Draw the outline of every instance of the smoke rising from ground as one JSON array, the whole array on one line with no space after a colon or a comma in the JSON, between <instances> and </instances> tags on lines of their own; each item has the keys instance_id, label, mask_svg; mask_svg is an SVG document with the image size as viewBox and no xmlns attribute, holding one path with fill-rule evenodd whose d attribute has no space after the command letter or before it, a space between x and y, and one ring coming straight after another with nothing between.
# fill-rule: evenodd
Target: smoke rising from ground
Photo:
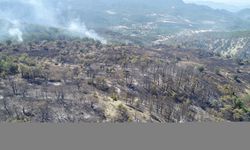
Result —
<instances>
[{"instance_id":1,"label":"smoke rising from ground","mask_svg":"<svg viewBox=\"0 0 250 150\"><path fill-rule=\"evenodd\" d=\"M85 24L80 22L79 20L75 20L75 21L70 22L67 28L66 29L70 31L73 34L75 34L75 36L78 36L82 38L85 36L92 38L95 40L101 41L102 43L106 43L106 40L98 35L94 30L88 30Z\"/></svg>"},{"instance_id":2,"label":"smoke rising from ground","mask_svg":"<svg viewBox=\"0 0 250 150\"><path fill-rule=\"evenodd\" d=\"M101 42L106 43L105 39L99 36L94 30L90 30L85 26L84 22L82 22L75 16L66 17L63 14L72 9L69 5L70 0L59 1L53 0L0 0L0 25L2 26L0 30L0 38L7 37L9 36L22 43L23 39L24 26L29 24L33 25L37 25L47 27L52 27L61 29L66 31L74 36L81 37L81 38L86 37L92 38L96 40L100 40Z\"/></svg>"},{"instance_id":3,"label":"smoke rising from ground","mask_svg":"<svg viewBox=\"0 0 250 150\"><path fill-rule=\"evenodd\" d=\"M8 33L10 36L16 38L17 41L19 42L23 42L23 34L20 28L20 25L18 21L14 21L13 23L13 27L9 28Z\"/></svg>"}]
</instances>

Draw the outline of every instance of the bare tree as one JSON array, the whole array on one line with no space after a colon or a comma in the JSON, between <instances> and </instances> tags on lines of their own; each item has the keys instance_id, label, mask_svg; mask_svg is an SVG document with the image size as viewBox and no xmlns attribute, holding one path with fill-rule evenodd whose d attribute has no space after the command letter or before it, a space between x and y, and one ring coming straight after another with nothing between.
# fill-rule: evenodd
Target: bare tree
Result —
<instances>
[{"instance_id":1,"label":"bare tree","mask_svg":"<svg viewBox=\"0 0 250 150\"><path fill-rule=\"evenodd\" d=\"M18 85L18 86L20 93L21 94L23 98L25 98L27 94L29 86L28 86L27 82L23 81L21 81Z\"/></svg>"},{"instance_id":2,"label":"bare tree","mask_svg":"<svg viewBox=\"0 0 250 150\"><path fill-rule=\"evenodd\" d=\"M8 103L8 99L6 98L4 98L3 101L4 108L7 113L9 117L12 116L12 112L11 111L8 107L10 107L7 105L9 105Z\"/></svg>"},{"instance_id":3,"label":"bare tree","mask_svg":"<svg viewBox=\"0 0 250 150\"><path fill-rule=\"evenodd\" d=\"M9 75L8 80L9 84L11 88L14 95L16 95L18 91L17 90L17 82L14 77L10 77Z\"/></svg>"},{"instance_id":4,"label":"bare tree","mask_svg":"<svg viewBox=\"0 0 250 150\"><path fill-rule=\"evenodd\" d=\"M50 121L49 110L48 102L46 102L46 104L40 108L41 116L41 122L44 122L42 123L46 122L45 123Z\"/></svg>"}]
</instances>

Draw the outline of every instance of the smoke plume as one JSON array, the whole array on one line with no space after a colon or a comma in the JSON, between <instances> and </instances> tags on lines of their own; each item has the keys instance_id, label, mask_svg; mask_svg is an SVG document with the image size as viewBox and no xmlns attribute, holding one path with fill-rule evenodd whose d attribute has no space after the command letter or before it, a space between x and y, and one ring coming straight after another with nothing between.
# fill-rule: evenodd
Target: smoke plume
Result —
<instances>
[{"instance_id":1,"label":"smoke plume","mask_svg":"<svg viewBox=\"0 0 250 150\"><path fill-rule=\"evenodd\" d=\"M99 36L94 30L90 30L86 27L84 22L81 21L75 16L66 17L66 13L72 9L69 5L71 0L58 1L54 0L0 0L0 25L2 26L0 30L0 38L7 37L11 37L19 42L23 42L23 32L25 32L24 26L29 25L37 25L47 27L51 27L61 29L66 31L74 36L81 37L81 38L86 37L101 41L102 43L106 43L105 39Z\"/></svg>"}]
</instances>

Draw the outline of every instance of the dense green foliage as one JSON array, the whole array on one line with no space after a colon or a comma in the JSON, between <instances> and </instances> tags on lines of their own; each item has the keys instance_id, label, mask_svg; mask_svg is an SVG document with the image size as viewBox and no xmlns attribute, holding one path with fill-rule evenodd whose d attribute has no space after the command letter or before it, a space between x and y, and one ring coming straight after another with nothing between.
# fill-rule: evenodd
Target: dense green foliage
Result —
<instances>
[{"instance_id":1,"label":"dense green foliage","mask_svg":"<svg viewBox=\"0 0 250 150\"><path fill-rule=\"evenodd\" d=\"M0 55L0 74L1 76L10 75L14 75L18 73L18 65L16 64L17 60L13 57L4 55Z\"/></svg>"}]
</instances>

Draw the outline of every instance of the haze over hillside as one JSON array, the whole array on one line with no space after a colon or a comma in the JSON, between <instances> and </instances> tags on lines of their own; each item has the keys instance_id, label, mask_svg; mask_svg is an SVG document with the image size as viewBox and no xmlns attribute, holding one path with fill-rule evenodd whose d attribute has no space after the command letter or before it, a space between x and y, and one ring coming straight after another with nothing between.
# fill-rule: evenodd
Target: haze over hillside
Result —
<instances>
[{"instance_id":1,"label":"haze over hillside","mask_svg":"<svg viewBox=\"0 0 250 150\"><path fill-rule=\"evenodd\" d=\"M241 0L237 1L229 0L183 0L188 3L193 3L202 5L206 5L212 8L219 9L224 9L230 11L235 12L239 11L243 9L250 8L250 4L248 0Z\"/></svg>"},{"instance_id":2,"label":"haze over hillside","mask_svg":"<svg viewBox=\"0 0 250 150\"><path fill-rule=\"evenodd\" d=\"M74 0L64 0L60 1L48 0L0 0L0 22L2 26L1 31L1 37L15 36L18 41L22 41L23 36L27 35L27 29L29 33L30 26L38 25L38 26L46 28L51 27L59 29L66 33L71 32L73 36L88 37L105 42L104 38L96 33L96 31L101 30L103 31L111 29L113 31L118 28L124 29L129 28L139 28L141 27L146 30L156 31L154 29L166 31L173 32L179 32L187 29L190 30L244 30L249 29L249 20L237 14L221 10L215 10L205 6L199 6L192 4L186 4L181 0L157 0L153 2L150 0L130 0L125 2L121 0L86 0L82 1Z\"/></svg>"}]
</instances>

